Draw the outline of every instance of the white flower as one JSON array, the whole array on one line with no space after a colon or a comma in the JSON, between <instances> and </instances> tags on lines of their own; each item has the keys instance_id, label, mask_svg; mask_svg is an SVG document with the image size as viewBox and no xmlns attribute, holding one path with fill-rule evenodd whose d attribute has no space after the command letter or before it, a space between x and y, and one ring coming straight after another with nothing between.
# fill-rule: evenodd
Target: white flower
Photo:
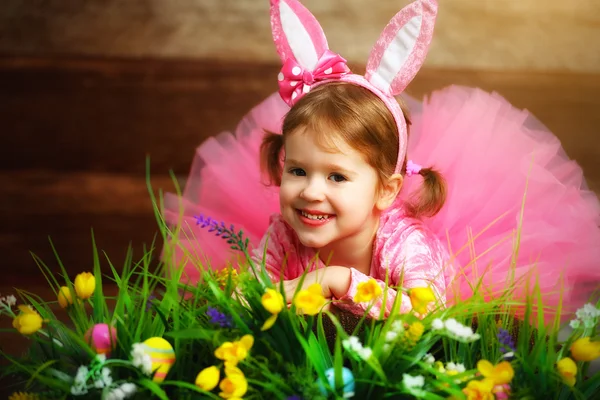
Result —
<instances>
[{"instance_id":1,"label":"white flower","mask_svg":"<svg viewBox=\"0 0 600 400\"><path fill-rule=\"evenodd\" d=\"M111 374L111 370L108 368L104 367L102 370L102 376L101 378L105 385L106 386L108 387L112 385L113 381Z\"/></svg>"},{"instance_id":2,"label":"white flower","mask_svg":"<svg viewBox=\"0 0 600 400\"><path fill-rule=\"evenodd\" d=\"M463 325L454 319L450 318L443 323L447 333L451 338L461 341L466 342L474 341L479 339L480 335L473 332L472 328L468 326ZM440 322L433 321L438 327Z\"/></svg>"},{"instance_id":3,"label":"white flower","mask_svg":"<svg viewBox=\"0 0 600 400\"><path fill-rule=\"evenodd\" d=\"M120 387L121 390L125 393L126 397L130 397L134 395L135 394L137 390L137 386L133 383L123 383Z\"/></svg>"},{"instance_id":4,"label":"white flower","mask_svg":"<svg viewBox=\"0 0 600 400\"><path fill-rule=\"evenodd\" d=\"M119 388L115 388L109 392L105 395L104 400L122 400L126 398L126 396L124 392Z\"/></svg>"},{"instance_id":5,"label":"white flower","mask_svg":"<svg viewBox=\"0 0 600 400\"><path fill-rule=\"evenodd\" d=\"M85 386L88 378L89 369L85 366L81 365L78 369L74 380L75 381L75 385Z\"/></svg>"},{"instance_id":6,"label":"white flower","mask_svg":"<svg viewBox=\"0 0 600 400\"><path fill-rule=\"evenodd\" d=\"M14 295L10 295L6 297L6 302L9 307L15 306L17 301L15 296Z\"/></svg>"},{"instance_id":7,"label":"white flower","mask_svg":"<svg viewBox=\"0 0 600 400\"><path fill-rule=\"evenodd\" d=\"M359 338L356 336L351 336L346 340L345 341L348 345L350 347L360 346L361 344Z\"/></svg>"},{"instance_id":8,"label":"white flower","mask_svg":"<svg viewBox=\"0 0 600 400\"><path fill-rule=\"evenodd\" d=\"M342 344L344 348L355 353L360 357L366 360L372 356L372 349L363 347L363 346L357 336L352 336L342 341Z\"/></svg>"},{"instance_id":9,"label":"white flower","mask_svg":"<svg viewBox=\"0 0 600 400\"><path fill-rule=\"evenodd\" d=\"M399 334L403 332L404 332L404 325L402 321L400 320L395 320L391 325L391 329Z\"/></svg>"},{"instance_id":10,"label":"white flower","mask_svg":"<svg viewBox=\"0 0 600 400\"><path fill-rule=\"evenodd\" d=\"M508 352L504 354L503 353L502 358L510 358L514 357L514 352Z\"/></svg>"},{"instance_id":11,"label":"white flower","mask_svg":"<svg viewBox=\"0 0 600 400\"><path fill-rule=\"evenodd\" d=\"M101 363L99 364L104 364L106 360L106 355L104 354L97 354L95 357L97 362Z\"/></svg>"},{"instance_id":12,"label":"white flower","mask_svg":"<svg viewBox=\"0 0 600 400\"><path fill-rule=\"evenodd\" d=\"M87 394L88 391L85 385L75 385L71 386L71 394L75 396L83 395Z\"/></svg>"},{"instance_id":13,"label":"white flower","mask_svg":"<svg viewBox=\"0 0 600 400\"><path fill-rule=\"evenodd\" d=\"M354 336L350 336L349 338L342 341L342 344L344 348L351 350L356 352L362 349L363 347L358 337Z\"/></svg>"},{"instance_id":14,"label":"white flower","mask_svg":"<svg viewBox=\"0 0 600 400\"><path fill-rule=\"evenodd\" d=\"M584 327L587 328L592 328L596 326L597 324L597 322L595 318L589 318L584 320Z\"/></svg>"},{"instance_id":15,"label":"white flower","mask_svg":"<svg viewBox=\"0 0 600 400\"><path fill-rule=\"evenodd\" d=\"M132 364L136 367L141 369L144 374L151 375L152 373L152 361L150 355L144 352L144 345L140 343L135 343L132 347L131 355L133 359Z\"/></svg>"},{"instance_id":16,"label":"white flower","mask_svg":"<svg viewBox=\"0 0 600 400\"><path fill-rule=\"evenodd\" d=\"M106 367L105 366L102 370L95 374L94 379L95 379L94 384L95 387L98 388L110 387L112 385L113 381L110 369Z\"/></svg>"},{"instance_id":17,"label":"white flower","mask_svg":"<svg viewBox=\"0 0 600 400\"><path fill-rule=\"evenodd\" d=\"M428 353L423 357L423 361L427 364L432 365L435 363L435 359L434 356L429 353Z\"/></svg>"},{"instance_id":18,"label":"white flower","mask_svg":"<svg viewBox=\"0 0 600 400\"><path fill-rule=\"evenodd\" d=\"M440 318L436 318L436 319L432 321L432 329L435 330L440 330L444 328L444 323Z\"/></svg>"},{"instance_id":19,"label":"white flower","mask_svg":"<svg viewBox=\"0 0 600 400\"><path fill-rule=\"evenodd\" d=\"M576 317L582 320L588 319L600 317L600 309L597 309L593 304L589 303L587 303L581 308L576 311Z\"/></svg>"},{"instance_id":20,"label":"white flower","mask_svg":"<svg viewBox=\"0 0 600 400\"><path fill-rule=\"evenodd\" d=\"M447 319L444 323L445 328L452 331L453 330L455 330L460 324L453 318Z\"/></svg>"},{"instance_id":21,"label":"white flower","mask_svg":"<svg viewBox=\"0 0 600 400\"><path fill-rule=\"evenodd\" d=\"M455 371L458 373L462 373L466 370L463 364L459 363L450 362L446 364L446 370L449 371Z\"/></svg>"},{"instance_id":22,"label":"white flower","mask_svg":"<svg viewBox=\"0 0 600 400\"><path fill-rule=\"evenodd\" d=\"M412 376L407 374L403 374L403 379L402 381L404 385L407 389L412 389L421 388L424 386L425 380L424 382L424 377L420 375L416 376Z\"/></svg>"},{"instance_id":23,"label":"white flower","mask_svg":"<svg viewBox=\"0 0 600 400\"><path fill-rule=\"evenodd\" d=\"M364 348L357 352L362 359L367 360L372 356L372 349L367 347L368 348Z\"/></svg>"},{"instance_id":24,"label":"white flower","mask_svg":"<svg viewBox=\"0 0 600 400\"><path fill-rule=\"evenodd\" d=\"M578 329L581 325L581 321L577 319L573 319L575 320L571 320L569 324L572 329Z\"/></svg>"},{"instance_id":25,"label":"white flower","mask_svg":"<svg viewBox=\"0 0 600 400\"><path fill-rule=\"evenodd\" d=\"M394 331L388 331L385 336L385 341L387 342L391 342L395 341L398 337L398 333Z\"/></svg>"},{"instance_id":26,"label":"white flower","mask_svg":"<svg viewBox=\"0 0 600 400\"><path fill-rule=\"evenodd\" d=\"M106 393L102 400L121 400L132 397L136 394L137 388L135 384L131 383L123 383L118 387L111 390Z\"/></svg>"},{"instance_id":27,"label":"white flower","mask_svg":"<svg viewBox=\"0 0 600 400\"><path fill-rule=\"evenodd\" d=\"M14 295L10 295L5 297L0 297L0 306L3 306L7 308L10 308L16 304L16 298Z\"/></svg>"}]
</instances>

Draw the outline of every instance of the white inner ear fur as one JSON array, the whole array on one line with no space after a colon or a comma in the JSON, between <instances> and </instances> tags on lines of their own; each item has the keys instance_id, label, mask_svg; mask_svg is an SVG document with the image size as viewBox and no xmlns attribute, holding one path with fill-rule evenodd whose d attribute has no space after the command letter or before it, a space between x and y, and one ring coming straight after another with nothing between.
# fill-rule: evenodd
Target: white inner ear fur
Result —
<instances>
[{"instance_id":1,"label":"white inner ear fur","mask_svg":"<svg viewBox=\"0 0 600 400\"><path fill-rule=\"evenodd\" d=\"M296 59L300 65L312 71L317 64L318 58L314 44L307 30L298 17L285 1L281 1L279 4L280 17L283 30L289 45Z\"/></svg>"},{"instance_id":2,"label":"white inner ear fur","mask_svg":"<svg viewBox=\"0 0 600 400\"><path fill-rule=\"evenodd\" d=\"M404 66L408 58L412 52L415 46L420 33L422 22L422 14L412 18L396 33L395 37L384 51L380 64L370 80L373 84L385 92L389 91L389 87L396 76Z\"/></svg>"}]
</instances>

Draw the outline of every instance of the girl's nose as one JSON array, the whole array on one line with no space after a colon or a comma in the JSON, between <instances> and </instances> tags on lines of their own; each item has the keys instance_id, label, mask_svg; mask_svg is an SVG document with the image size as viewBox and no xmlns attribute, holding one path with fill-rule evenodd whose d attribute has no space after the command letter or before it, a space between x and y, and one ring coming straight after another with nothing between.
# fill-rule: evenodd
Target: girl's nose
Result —
<instances>
[{"instance_id":1,"label":"girl's nose","mask_svg":"<svg viewBox=\"0 0 600 400\"><path fill-rule=\"evenodd\" d=\"M325 189L323 184L316 179L311 179L307 181L306 185L300 193L300 197L307 201L323 201L325 198Z\"/></svg>"}]
</instances>

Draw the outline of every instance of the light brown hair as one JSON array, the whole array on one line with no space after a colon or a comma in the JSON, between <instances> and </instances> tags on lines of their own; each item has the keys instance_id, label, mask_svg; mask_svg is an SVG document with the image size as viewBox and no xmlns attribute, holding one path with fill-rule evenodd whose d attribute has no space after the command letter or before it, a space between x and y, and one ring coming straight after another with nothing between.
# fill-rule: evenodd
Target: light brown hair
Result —
<instances>
[{"instance_id":1,"label":"light brown hair","mask_svg":"<svg viewBox=\"0 0 600 400\"><path fill-rule=\"evenodd\" d=\"M283 164L282 156L286 137L299 130L307 128L316 133L315 141L326 150L336 150L335 142L340 139L362 154L367 162L378 172L381 185L393 175L397 163L399 142L397 125L392 115L381 99L366 88L343 82L331 82L316 87L300 99L285 116L282 127L282 134L266 133L261 146L261 169L268 176L270 184L280 186ZM423 186L407 205L407 211L415 217L433 216L442 208L446 195L446 184L440 173L430 168L423 168L419 173L423 178ZM408 127L410 127L410 120L405 106L400 104ZM406 168L406 159L401 171L404 175Z\"/></svg>"}]
</instances>

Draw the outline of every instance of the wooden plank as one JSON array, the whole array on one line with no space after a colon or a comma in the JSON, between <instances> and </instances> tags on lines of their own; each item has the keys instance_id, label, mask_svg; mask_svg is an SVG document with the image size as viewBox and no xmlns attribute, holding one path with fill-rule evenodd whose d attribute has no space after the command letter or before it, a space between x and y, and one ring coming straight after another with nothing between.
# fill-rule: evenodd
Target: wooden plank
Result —
<instances>
[{"instance_id":1,"label":"wooden plank","mask_svg":"<svg viewBox=\"0 0 600 400\"><path fill-rule=\"evenodd\" d=\"M176 1L154 0L137 1L104 0L99 4L93 2L54 0L35 1L3 0L0 10L0 53L46 55L83 54L95 56L219 58L230 61L273 62L277 59L269 22L269 1L209 0L182 0ZM600 72L600 41L592 39L600 37L600 2L593 0L453 0L440 1L434 36L426 62L431 67L454 68L564 70L583 72ZM332 50L355 62L366 62L370 50L388 21L411 0L380 1L350 0L302 0L303 4L315 15L323 27Z\"/></svg>"},{"instance_id":2,"label":"wooden plank","mask_svg":"<svg viewBox=\"0 0 600 400\"><path fill-rule=\"evenodd\" d=\"M12 286L23 282L38 281L43 278L29 252L34 253L56 273L61 272L50 242L56 247L59 258L73 279L78 272L93 269L92 232L101 257L103 272L110 273L108 258L118 268L123 265L130 244L135 258L139 260L144 255L144 245L149 246L156 237L154 256L157 260L163 241L158 235L158 225L145 179L137 176L89 172L62 172L26 170L0 173L0 185L3 189L0 216L2 223L0 230L0 249L4 255L3 262L10 267L0 286L0 294L4 285ZM175 192L170 176L155 176L151 181L154 194L159 197L159 190Z\"/></svg>"},{"instance_id":3,"label":"wooden plank","mask_svg":"<svg viewBox=\"0 0 600 400\"><path fill-rule=\"evenodd\" d=\"M152 169L155 173L165 173L171 169L180 174L187 174L195 147L206 138L225 129L231 129L248 110L276 89L277 65L224 63L216 61L85 59L0 58L0 96L3 145L0 149L0 169L18 169L23 168L69 170L85 170L145 174L145 157L150 154ZM529 109L561 139L568 154L580 163L596 187L600 153L597 128L600 124L600 74L572 74L525 72L494 72L423 69L408 89L408 93L420 98L434 90L453 84L480 87L489 91L497 91L518 107Z\"/></svg>"}]
</instances>

